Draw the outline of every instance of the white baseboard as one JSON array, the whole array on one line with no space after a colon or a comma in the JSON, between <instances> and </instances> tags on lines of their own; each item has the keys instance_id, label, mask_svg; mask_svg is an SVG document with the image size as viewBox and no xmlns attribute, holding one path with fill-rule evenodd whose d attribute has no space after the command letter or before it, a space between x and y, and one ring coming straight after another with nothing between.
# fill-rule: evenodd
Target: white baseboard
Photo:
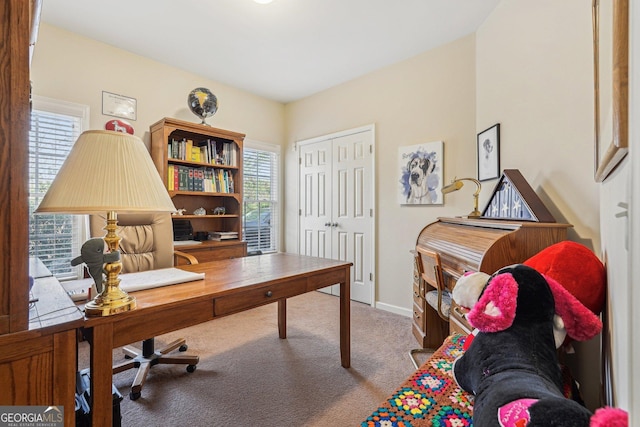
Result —
<instances>
[{"instance_id":1,"label":"white baseboard","mask_svg":"<svg viewBox=\"0 0 640 427\"><path fill-rule=\"evenodd\" d=\"M376 308L397 314L407 317L412 317L413 314L411 310L406 308L396 306L384 303L378 302L376 302L374 306Z\"/></svg>"}]
</instances>

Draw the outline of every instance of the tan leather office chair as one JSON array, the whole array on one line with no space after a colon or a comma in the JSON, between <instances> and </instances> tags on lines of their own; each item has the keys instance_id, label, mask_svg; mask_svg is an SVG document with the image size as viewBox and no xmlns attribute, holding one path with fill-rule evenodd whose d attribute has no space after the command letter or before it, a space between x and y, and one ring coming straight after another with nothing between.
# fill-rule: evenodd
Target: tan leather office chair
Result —
<instances>
[{"instance_id":1,"label":"tan leather office chair","mask_svg":"<svg viewBox=\"0 0 640 427\"><path fill-rule=\"evenodd\" d=\"M451 296L445 284L440 256L438 253L427 250L421 247L417 247L418 259L417 266L419 275L424 283L425 294L424 297L428 305L433 308L442 319L448 322L451 303ZM432 353L437 349L426 348L410 349L410 357L416 369L420 366L415 356L418 353Z\"/></svg>"},{"instance_id":2,"label":"tan leather office chair","mask_svg":"<svg viewBox=\"0 0 640 427\"><path fill-rule=\"evenodd\" d=\"M177 257L186 258L189 263L197 263L197 259L191 255L176 251L173 247L173 230L171 216L168 212L157 214L118 214L118 234L122 239L120 243L121 259L123 266L122 273L127 273L172 267L176 262ZM150 337L142 342L142 351L126 345L123 349L126 360L113 366L113 374L133 368L138 369L131 388L130 397L134 401L141 396L142 386L151 367L157 364L186 364L188 372L194 372L200 357L193 355L169 355L168 353L178 348L181 352L188 350L184 339L177 339L159 350L155 349L154 337ZM90 220L90 232L92 237L102 237L107 233L103 230L106 223L105 217L100 215L91 215Z\"/></svg>"}]
</instances>

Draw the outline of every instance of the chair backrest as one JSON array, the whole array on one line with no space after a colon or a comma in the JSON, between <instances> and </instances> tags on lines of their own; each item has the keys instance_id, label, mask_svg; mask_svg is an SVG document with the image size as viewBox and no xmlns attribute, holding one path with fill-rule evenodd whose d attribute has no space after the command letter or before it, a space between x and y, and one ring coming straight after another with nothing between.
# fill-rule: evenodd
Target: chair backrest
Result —
<instances>
[{"instance_id":1,"label":"chair backrest","mask_svg":"<svg viewBox=\"0 0 640 427\"><path fill-rule=\"evenodd\" d=\"M416 249L418 253L421 266L421 274L423 279L432 287L438 289L444 289L445 286L442 274L442 269L440 255L436 252L425 249L421 247L417 247Z\"/></svg>"},{"instance_id":2,"label":"chair backrest","mask_svg":"<svg viewBox=\"0 0 640 427\"><path fill-rule=\"evenodd\" d=\"M122 273L127 273L172 267L174 263L173 233L171 213L146 213L144 214L118 214L118 226L117 233L122 239L120 243L121 259L123 266ZM106 216L100 215L90 215L90 231L91 237L105 237Z\"/></svg>"},{"instance_id":3,"label":"chair backrest","mask_svg":"<svg viewBox=\"0 0 640 427\"><path fill-rule=\"evenodd\" d=\"M444 279L440 255L436 252L428 250L418 246L416 249L418 253L419 263L419 271L423 281L437 291L437 305L434 307L441 318L448 321L449 315L447 306L446 310L444 306L447 303L450 307L450 302L443 302L443 300L450 298Z\"/></svg>"}]
</instances>

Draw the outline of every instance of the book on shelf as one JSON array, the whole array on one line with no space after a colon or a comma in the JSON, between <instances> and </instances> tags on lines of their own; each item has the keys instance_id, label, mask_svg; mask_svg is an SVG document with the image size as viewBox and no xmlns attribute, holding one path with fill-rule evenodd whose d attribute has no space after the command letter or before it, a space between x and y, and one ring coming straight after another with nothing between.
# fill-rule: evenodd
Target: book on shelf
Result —
<instances>
[{"instance_id":1,"label":"book on shelf","mask_svg":"<svg viewBox=\"0 0 640 427\"><path fill-rule=\"evenodd\" d=\"M187 190L190 191L194 191L194 169L192 168L188 168L187 170L188 174L187 183Z\"/></svg>"},{"instance_id":2,"label":"book on shelf","mask_svg":"<svg viewBox=\"0 0 640 427\"><path fill-rule=\"evenodd\" d=\"M191 159L192 153L193 141L189 139L185 141L184 150L182 157L181 156L182 160L193 160Z\"/></svg>"},{"instance_id":3,"label":"book on shelf","mask_svg":"<svg viewBox=\"0 0 640 427\"><path fill-rule=\"evenodd\" d=\"M172 192L175 188L174 187L174 165L169 165L167 169L167 190Z\"/></svg>"},{"instance_id":4,"label":"book on shelf","mask_svg":"<svg viewBox=\"0 0 640 427\"><path fill-rule=\"evenodd\" d=\"M200 149L200 147L194 146L193 145L190 149L190 160L196 162L201 162Z\"/></svg>"}]
</instances>

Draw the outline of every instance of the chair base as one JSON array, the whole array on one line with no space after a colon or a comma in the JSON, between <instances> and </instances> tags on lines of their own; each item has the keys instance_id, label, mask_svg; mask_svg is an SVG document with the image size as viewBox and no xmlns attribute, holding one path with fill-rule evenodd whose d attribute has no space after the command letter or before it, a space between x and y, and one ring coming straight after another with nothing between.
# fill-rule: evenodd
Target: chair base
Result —
<instances>
[{"instance_id":1,"label":"chair base","mask_svg":"<svg viewBox=\"0 0 640 427\"><path fill-rule=\"evenodd\" d=\"M123 351L127 360L113 366L112 370L114 374L133 368L137 368L138 370L134 379L129 396L131 400L136 400L141 396L141 392L148 373L151 367L157 364L182 364L187 365L187 372L191 373L196 370L196 366L199 361L199 357L194 355L170 355L166 354L178 348L180 352L187 351L187 347L185 339L177 339L159 350L155 350L154 343L154 337L143 341L143 347L142 352L135 348L128 346L123 347Z\"/></svg>"},{"instance_id":2,"label":"chair base","mask_svg":"<svg viewBox=\"0 0 640 427\"><path fill-rule=\"evenodd\" d=\"M437 350L436 349L426 348L416 348L418 349L413 349L409 351L409 355L411 360L413 364L416 369L419 369L420 364L418 362L415 356L416 354L421 353L433 353Z\"/></svg>"}]
</instances>

